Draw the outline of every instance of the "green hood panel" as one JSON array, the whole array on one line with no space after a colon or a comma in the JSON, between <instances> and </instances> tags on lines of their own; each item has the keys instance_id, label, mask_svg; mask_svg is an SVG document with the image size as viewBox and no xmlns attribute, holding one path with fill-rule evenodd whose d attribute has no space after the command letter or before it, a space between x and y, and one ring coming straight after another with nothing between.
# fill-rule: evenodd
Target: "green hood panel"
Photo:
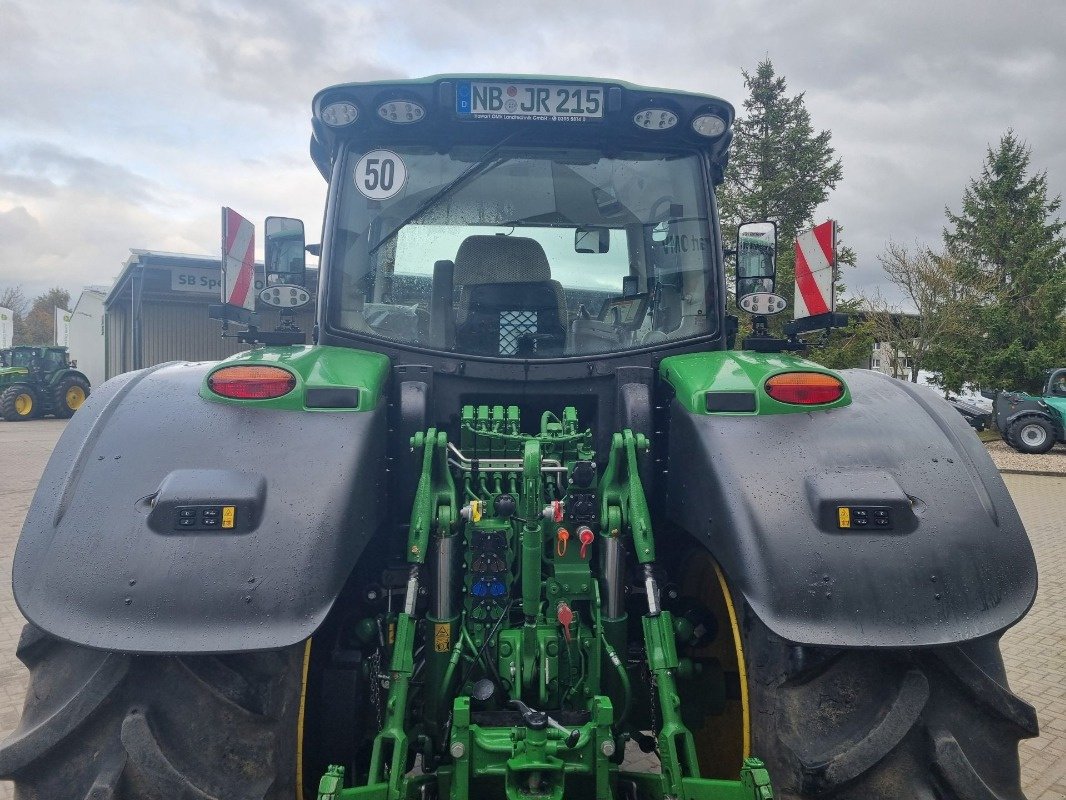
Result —
<instances>
[{"instance_id":1,"label":"green hood panel","mask_svg":"<svg viewBox=\"0 0 1066 800\"><path fill-rule=\"evenodd\" d=\"M851 394L841 375L805 359L786 354L768 354L745 351L714 351L669 357L660 362L660 376L674 388L678 402L690 412L695 414L738 415L746 416L808 412L848 406L851 402ZM845 391L840 400L820 405L794 405L773 400L765 391L764 382L774 375L793 371L816 372L833 376L844 383ZM755 411L707 411L707 392L735 393L749 396L754 393Z\"/></svg>"},{"instance_id":2,"label":"green hood panel","mask_svg":"<svg viewBox=\"0 0 1066 800\"><path fill-rule=\"evenodd\" d=\"M239 353L215 365L206 375L201 385L200 396L207 401L235 405L251 406L281 410L327 412L369 411L377 407L382 395L390 364L389 360L385 355L346 348L319 346L265 347ZM294 389L282 397L260 400L247 400L224 398L211 391L208 385L209 378L221 368L238 365L282 367L294 375L297 382ZM307 391L311 389L337 389L358 389L359 397L357 407L339 408L307 407L305 401Z\"/></svg>"}]
</instances>

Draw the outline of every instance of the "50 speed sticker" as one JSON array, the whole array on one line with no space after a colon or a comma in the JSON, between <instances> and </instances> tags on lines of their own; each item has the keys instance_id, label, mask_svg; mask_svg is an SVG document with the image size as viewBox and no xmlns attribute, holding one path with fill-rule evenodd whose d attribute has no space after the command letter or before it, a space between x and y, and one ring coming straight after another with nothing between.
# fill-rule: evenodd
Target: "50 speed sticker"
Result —
<instances>
[{"instance_id":1,"label":"50 speed sticker","mask_svg":"<svg viewBox=\"0 0 1066 800\"><path fill-rule=\"evenodd\" d=\"M406 182L407 168L398 154L387 150L373 150L363 155L356 165L353 177L357 190L367 198L375 200L385 200L391 198L400 192Z\"/></svg>"}]
</instances>

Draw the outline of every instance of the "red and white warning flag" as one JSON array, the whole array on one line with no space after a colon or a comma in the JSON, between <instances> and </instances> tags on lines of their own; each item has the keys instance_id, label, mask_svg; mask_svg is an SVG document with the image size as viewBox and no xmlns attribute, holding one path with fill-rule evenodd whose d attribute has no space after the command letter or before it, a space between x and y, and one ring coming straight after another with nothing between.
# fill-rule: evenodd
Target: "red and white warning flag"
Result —
<instances>
[{"instance_id":1,"label":"red and white warning flag","mask_svg":"<svg viewBox=\"0 0 1066 800\"><path fill-rule=\"evenodd\" d=\"M222 207L222 303L254 311L256 299L255 290L254 239L254 226L250 221L231 209Z\"/></svg>"},{"instance_id":2,"label":"red and white warning flag","mask_svg":"<svg viewBox=\"0 0 1066 800\"><path fill-rule=\"evenodd\" d=\"M795 242L795 279L794 320L829 313L835 311L835 304L836 222L831 220L798 235Z\"/></svg>"}]
</instances>

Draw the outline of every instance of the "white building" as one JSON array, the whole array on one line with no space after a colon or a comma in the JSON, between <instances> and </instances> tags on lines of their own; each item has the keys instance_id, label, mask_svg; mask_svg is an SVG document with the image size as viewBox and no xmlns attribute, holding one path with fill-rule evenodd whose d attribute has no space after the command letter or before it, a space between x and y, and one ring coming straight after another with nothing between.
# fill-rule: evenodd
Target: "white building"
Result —
<instances>
[{"instance_id":1,"label":"white building","mask_svg":"<svg viewBox=\"0 0 1066 800\"><path fill-rule=\"evenodd\" d=\"M874 370L901 380L910 380L913 361L899 342L875 341L872 348L870 367Z\"/></svg>"},{"instance_id":2,"label":"white building","mask_svg":"<svg viewBox=\"0 0 1066 800\"><path fill-rule=\"evenodd\" d=\"M109 291L109 287L97 286L86 286L81 293L71 311L71 317L69 325L69 343L68 347L71 359L77 361L77 368L85 374L94 388L103 383L105 379L105 352L104 301Z\"/></svg>"}]
</instances>

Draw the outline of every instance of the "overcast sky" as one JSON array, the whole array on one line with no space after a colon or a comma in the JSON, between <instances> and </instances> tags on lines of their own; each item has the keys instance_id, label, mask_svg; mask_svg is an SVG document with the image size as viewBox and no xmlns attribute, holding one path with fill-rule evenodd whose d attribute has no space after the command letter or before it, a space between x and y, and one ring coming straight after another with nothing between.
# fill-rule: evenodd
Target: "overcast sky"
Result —
<instances>
[{"instance_id":1,"label":"overcast sky","mask_svg":"<svg viewBox=\"0 0 1066 800\"><path fill-rule=\"evenodd\" d=\"M741 72L768 56L793 93L804 92L816 129L831 129L845 178L816 218L838 218L861 266L844 278L851 287L868 291L881 281L876 258L888 240L939 244L946 205L958 211L963 189L981 169L986 147L1011 127L1031 146L1034 168L1047 171L1052 195L1066 192L1066 1L1023 3L951 0L851 3L688 0L584 2L454 0L450 3L356 0L341 2L226 1L0 0L0 287L20 283L31 296L57 284L76 295L84 284L111 283L131 247L208 254L219 250L219 206L230 205L257 222L270 213L302 217L317 241L326 186L307 156L311 96L331 83L464 71L583 74L716 94L740 106L744 98Z\"/></svg>"}]
</instances>

